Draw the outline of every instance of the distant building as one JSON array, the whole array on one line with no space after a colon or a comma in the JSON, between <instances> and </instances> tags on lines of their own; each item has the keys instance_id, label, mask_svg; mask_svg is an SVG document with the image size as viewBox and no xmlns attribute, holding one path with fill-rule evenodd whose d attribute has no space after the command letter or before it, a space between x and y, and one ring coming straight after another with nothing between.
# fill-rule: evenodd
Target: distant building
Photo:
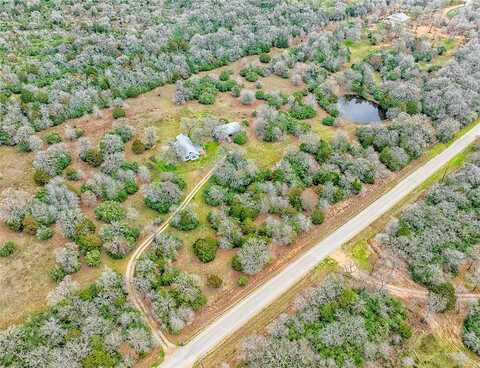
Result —
<instances>
[{"instance_id":1,"label":"distant building","mask_svg":"<svg viewBox=\"0 0 480 368\"><path fill-rule=\"evenodd\" d=\"M386 18L391 24L403 24L407 23L410 19L410 17L404 13L400 13L402 12L398 13L395 13L391 15Z\"/></svg>"},{"instance_id":2,"label":"distant building","mask_svg":"<svg viewBox=\"0 0 480 368\"><path fill-rule=\"evenodd\" d=\"M222 141L230 139L234 134L239 132L243 129L242 128L239 122L232 122L215 127L213 131L213 135L216 140Z\"/></svg>"},{"instance_id":3,"label":"distant building","mask_svg":"<svg viewBox=\"0 0 480 368\"><path fill-rule=\"evenodd\" d=\"M201 147L193 144L189 137L183 134L179 134L176 138L174 145L175 150L178 157L183 161L190 161L197 160L203 152Z\"/></svg>"}]
</instances>

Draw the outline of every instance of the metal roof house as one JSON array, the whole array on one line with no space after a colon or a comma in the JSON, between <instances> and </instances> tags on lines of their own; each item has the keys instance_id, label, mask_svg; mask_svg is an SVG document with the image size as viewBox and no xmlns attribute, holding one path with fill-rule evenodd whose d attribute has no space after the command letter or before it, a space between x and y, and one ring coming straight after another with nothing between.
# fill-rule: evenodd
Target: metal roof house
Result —
<instances>
[{"instance_id":1,"label":"metal roof house","mask_svg":"<svg viewBox=\"0 0 480 368\"><path fill-rule=\"evenodd\" d=\"M226 124L220 125L214 128L213 133L214 138L220 141L228 139L230 137L236 133L240 132L242 129L240 123L236 122L232 122Z\"/></svg>"},{"instance_id":2,"label":"metal roof house","mask_svg":"<svg viewBox=\"0 0 480 368\"><path fill-rule=\"evenodd\" d=\"M183 134L179 134L176 138L174 145L175 150L178 157L183 161L190 161L199 159L199 158L203 151L200 146L193 144L189 137Z\"/></svg>"},{"instance_id":3,"label":"metal roof house","mask_svg":"<svg viewBox=\"0 0 480 368\"><path fill-rule=\"evenodd\" d=\"M409 21L410 19L410 17L404 13L395 13L386 18L386 19L393 24L403 24Z\"/></svg>"}]
</instances>

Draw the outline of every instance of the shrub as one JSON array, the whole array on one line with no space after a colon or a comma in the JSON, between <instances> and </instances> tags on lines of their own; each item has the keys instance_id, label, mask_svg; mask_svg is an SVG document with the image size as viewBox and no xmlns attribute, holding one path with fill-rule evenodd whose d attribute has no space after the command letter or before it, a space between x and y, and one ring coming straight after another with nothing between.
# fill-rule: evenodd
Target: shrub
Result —
<instances>
[{"instance_id":1,"label":"shrub","mask_svg":"<svg viewBox=\"0 0 480 368\"><path fill-rule=\"evenodd\" d=\"M43 139L45 143L50 145L55 144L62 142L62 138L61 137L58 133L54 132L52 132L45 135L44 139Z\"/></svg>"},{"instance_id":2,"label":"shrub","mask_svg":"<svg viewBox=\"0 0 480 368\"><path fill-rule=\"evenodd\" d=\"M67 276L67 274L63 269L59 268L56 268L52 270L49 272L51 278L54 282L59 283Z\"/></svg>"},{"instance_id":3,"label":"shrub","mask_svg":"<svg viewBox=\"0 0 480 368\"><path fill-rule=\"evenodd\" d=\"M77 181L81 179L82 177L82 176L81 172L72 168L67 168L65 172L65 175L67 179L73 181Z\"/></svg>"},{"instance_id":4,"label":"shrub","mask_svg":"<svg viewBox=\"0 0 480 368\"><path fill-rule=\"evenodd\" d=\"M194 229L198 227L199 223L198 217L194 211L190 209L186 209L181 211L172 219L171 224L174 228L184 231L189 231Z\"/></svg>"},{"instance_id":5,"label":"shrub","mask_svg":"<svg viewBox=\"0 0 480 368\"><path fill-rule=\"evenodd\" d=\"M204 191L203 196L206 203L211 206L218 206L224 203L225 200L227 195L227 190L221 186L217 185L211 185Z\"/></svg>"},{"instance_id":6,"label":"shrub","mask_svg":"<svg viewBox=\"0 0 480 368\"><path fill-rule=\"evenodd\" d=\"M271 60L271 56L268 54L261 54L259 57L259 61L262 63L266 64L270 62Z\"/></svg>"},{"instance_id":7,"label":"shrub","mask_svg":"<svg viewBox=\"0 0 480 368\"><path fill-rule=\"evenodd\" d=\"M212 274L207 276L207 284L210 288L214 288L216 289L220 288L223 284L223 282L222 278L216 275Z\"/></svg>"},{"instance_id":8,"label":"shrub","mask_svg":"<svg viewBox=\"0 0 480 368\"><path fill-rule=\"evenodd\" d=\"M50 239L53 235L53 230L47 226L43 225L42 225L37 229L36 236L39 240L40 240L44 241Z\"/></svg>"},{"instance_id":9,"label":"shrub","mask_svg":"<svg viewBox=\"0 0 480 368\"><path fill-rule=\"evenodd\" d=\"M38 222L30 215L26 215L23 221L23 229L27 234L32 235L36 235L37 229L38 231L39 226Z\"/></svg>"},{"instance_id":10,"label":"shrub","mask_svg":"<svg viewBox=\"0 0 480 368\"><path fill-rule=\"evenodd\" d=\"M250 105L254 102L255 98L255 94L252 91L248 90L242 90L240 96L240 102L244 105Z\"/></svg>"},{"instance_id":11,"label":"shrub","mask_svg":"<svg viewBox=\"0 0 480 368\"><path fill-rule=\"evenodd\" d=\"M295 119L303 120L312 118L316 115L316 111L312 106L306 105L295 105L289 113L290 115L291 116Z\"/></svg>"},{"instance_id":12,"label":"shrub","mask_svg":"<svg viewBox=\"0 0 480 368\"><path fill-rule=\"evenodd\" d=\"M234 270L240 272L242 271L242 265L241 260L238 254L237 254L233 256L231 260L231 265Z\"/></svg>"},{"instance_id":13,"label":"shrub","mask_svg":"<svg viewBox=\"0 0 480 368\"><path fill-rule=\"evenodd\" d=\"M0 248L0 257L7 257L11 255L15 252L16 248L16 246L15 242L11 241L6 241Z\"/></svg>"},{"instance_id":14,"label":"shrub","mask_svg":"<svg viewBox=\"0 0 480 368\"><path fill-rule=\"evenodd\" d=\"M333 126L335 124L335 120L332 116L328 116L322 119L322 124L328 126Z\"/></svg>"},{"instance_id":15,"label":"shrub","mask_svg":"<svg viewBox=\"0 0 480 368\"><path fill-rule=\"evenodd\" d=\"M236 133L233 135L233 142L239 145L243 145L247 143L247 135L245 131L241 131Z\"/></svg>"},{"instance_id":16,"label":"shrub","mask_svg":"<svg viewBox=\"0 0 480 368\"><path fill-rule=\"evenodd\" d=\"M128 180L124 185L124 190L130 195L136 193L138 190L139 189L137 183L136 184L135 180Z\"/></svg>"},{"instance_id":17,"label":"shrub","mask_svg":"<svg viewBox=\"0 0 480 368\"><path fill-rule=\"evenodd\" d=\"M77 244L79 245L80 251L84 254L85 254L92 250L99 249L102 247L102 242L101 238L97 235L93 233L87 233L85 234L79 235L76 239Z\"/></svg>"},{"instance_id":18,"label":"shrub","mask_svg":"<svg viewBox=\"0 0 480 368\"><path fill-rule=\"evenodd\" d=\"M192 246L194 253L201 262L206 263L213 261L215 259L218 246L218 242L214 239L198 239Z\"/></svg>"},{"instance_id":19,"label":"shrub","mask_svg":"<svg viewBox=\"0 0 480 368\"><path fill-rule=\"evenodd\" d=\"M228 70L223 70L220 74L219 76L219 80L222 81L226 81L230 79L231 72Z\"/></svg>"},{"instance_id":20,"label":"shrub","mask_svg":"<svg viewBox=\"0 0 480 368\"><path fill-rule=\"evenodd\" d=\"M112 201L105 201L98 206L95 210L96 218L104 222L109 223L116 222L120 221L124 219L126 215L126 211L118 202Z\"/></svg>"},{"instance_id":21,"label":"shrub","mask_svg":"<svg viewBox=\"0 0 480 368\"><path fill-rule=\"evenodd\" d=\"M71 156L67 149L66 144L61 143L50 146L46 151L38 151L35 156L33 164L36 169L44 171L51 176L55 176L61 174L64 169L71 163Z\"/></svg>"},{"instance_id":22,"label":"shrub","mask_svg":"<svg viewBox=\"0 0 480 368\"><path fill-rule=\"evenodd\" d=\"M405 150L400 147L385 147L381 152L379 157L381 162L386 165L389 170L393 171L397 171L401 169L407 165L410 160L408 155Z\"/></svg>"},{"instance_id":23,"label":"shrub","mask_svg":"<svg viewBox=\"0 0 480 368\"><path fill-rule=\"evenodd\" d=\"M90 165L94 167L98 167L102 164L103 160L103 155L101 151L97 149L91 149L87 150L84 157L84 161Z\"/></svg>"},{"instance_id":24,"label":"shrub","mask_svg":"<svg viewBox=\"0 0 480 368\"><path fill-rule=\"evenodd\" d=\"M98 249L94 249L92 250L87 252L85 256L85 261L88 266L93 267L97 267L99 266L101 262L100 256L100 252Z\"/></svg>"},{"instance_id":25,"label":"shrub","mask_svg":"<svg viewBox=\"0 0 480 368\"><path fill-rule=\"evenodd\" d=\"M433 293L438 295L446 300L445 311L450 311L454 309L456 305L457 300L454 286L450 283L446 282L431 286L430 289Z\"/></svg>"},{"instance_id":26,"label":"shrub","mask_svg":"<svg viewBox=\"0 0 480 368\"><path fill-rule=\"evenodd\" d=\"M126 112L125 112L124 108L117 106L118 107L114 107L112 111L113 118L116 119L122 118L126 116Z\"/></svg>"},{"instance_id":27,"label":"shrub","mask_svg":"<svg viewBox=\"0 0 480 368\"><path fill-rule=\"evenodd\" d=\"M51 176L46 173L45 171L37 169L34 173L33 178L34 181L36 185L42 186L46 185L51 179Z\"/></svg>"},{"instance_id":28,"label":"shrub","mask_svg":"<svg viewBox=\"0 0 480 368\"><path fill-rule=\"evenodd\" d=\"M467 347L478 355L480 355L480 302L477 302L470 306L469 312L463 323L463 342Z\"/></svg>"},{"instance_id":29,"label":"shrub","mask_svg":"<svg viewBox=\"0 0 480 368\"><path fill-rule=\"evenodd\" d=\"M312 223L315 225L319 225L323 223L325 218L323 211L317 208L313 210L311 217Z\"/></svg>"},{"instance_id":30,"label":"shrub","mask_svg":"<svg viewBox=\"0 0 480 368\"><path fill-rule=\"evenodd\" d=\"M244 287L246 286L248 282L248 278L244 275L241 275L238 280L238 286L240 287Z\"/></svg>"},{"instance_id":31,"label":"shrub","mask_svg":"<svg viewBox=\"0 0 480 368\"><path fill-rule=\"evenodd\" d=\"M199 103L206 105L210 105L214 104L215 100L215 94L208 92L203 92L203 93L199 95L198 100Z\"/></svg>"},{"instance_id":32,"label":"shrub","mask_svg":"<svg viewBox=\"0 0 480 368\"><path fill-rule=\"evenodd\" d=\"M144 153L146 149L145 145L141 140L137 139L135 139L132 143L132 152L136 154L140 154Z\"/></svg>"}]
</instances>

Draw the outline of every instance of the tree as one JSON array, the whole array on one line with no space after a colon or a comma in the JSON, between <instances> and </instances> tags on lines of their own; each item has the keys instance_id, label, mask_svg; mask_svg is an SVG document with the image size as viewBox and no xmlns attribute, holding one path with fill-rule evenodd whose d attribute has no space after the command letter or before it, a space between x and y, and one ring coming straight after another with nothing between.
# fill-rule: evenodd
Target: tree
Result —
<instances>
[{"instance_id":1,"label":"tree","mask_svg":"<svg viewBox=\"0 0 480 368\"><path fill-rule=\"evenodd\" d=\"M68 274L76 272L80 269L80 262L79 257L80 255L78 247L75 243L68 243L62 248L60 248L55 251L56 261L59 267Z\"/></svg>"},{"instance_id":2,"label":"tree","mask_svg":"<svg viewBox=\"0 0 480 368\"><path fill-rule=\"evenodd\" d=\"M95 214L98 220L109 223L116 222L123 220L126 216L126 211L118 202L112 201L101 202L101 204L95 208Z\"/></svg>"},{"instance_id":3,"label":"tree","mask_svg":"<svg viewBox=\"0 0 480 368\"><path fill-rule=\"evenodd\" d=\"M267 243L263 240L256 238L249 238L243 245L238 254L239 263L241 264L241 270L249 275L254 275L261 271L271 258Z\"/></svg>"},{"instance_id":4,"label":"tree","mask_svg":"<svg viewBox=\"0 0 480 368\"><path fill-rule=\"evenodd\" d=\"M199 224L199 220L197 215L190 207L181 211L175 215L171 221L171 224L173 227L183 231L189 231L197 228Z\"/></svg>"},{"instance_id":5,"label":"tree","mask_svg":"<svg viewBox=\"0 0 480 368\"><path fill-rule=\"evenodd\" d=\"M32 198L29 194L25 192L20 190L16 190L12 188L7 188L1 193L0 200L0 219L6 223L12 230L19 231L22 229L23 220L29 209L32 199Z\"/></svg>"},{"instance_id":6,"label":"tree","mask_svg":"<svg viewBox=\"0 0 480 368\"><path fill-rule=\"evenodd\" d=\"M153 148L156 144L158 139L157 130L153 127L148 127L145 129L143 141L146 148L149 149Z\"/></svg>"},{"instance_id":7,"label":"tree","mask_svg":"<svg viewBox=\"0 0 480 368\"><path fill-rule=\"evenodd\" d=\"M215 259L218 248L218 242L214 239L206 238L208 239L200 239L196 240L192 246L194 253L201 262L206 263L213 261Z\"/></svg>"},{"instance_id":8,"label":"tree","mask_svg":"<svg viewBox=\"0 0 480 368\"><path fill-rule=\"evenodd\" d=\"M180 202L181 195L181 191L178 185L170 181L163 181L161 182L156 182L146 186L143 190L145 204L149 207L161 213L165 213L169 212L172 206Z\"/></svg>"}]
</instances>

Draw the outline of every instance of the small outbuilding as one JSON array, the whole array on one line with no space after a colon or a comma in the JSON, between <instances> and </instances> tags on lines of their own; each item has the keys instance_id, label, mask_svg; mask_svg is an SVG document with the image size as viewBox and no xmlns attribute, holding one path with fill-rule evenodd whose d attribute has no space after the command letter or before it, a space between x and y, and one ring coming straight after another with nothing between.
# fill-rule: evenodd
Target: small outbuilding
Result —
<instances>
[{"instance_id":1,"label":"small outbuilding","mask_svg":"<svg viewBox=\"0 0 480 368\"><path fill-rule=\"evenodd\" d=\"M214 128L213 133L214 138L219 141L223 141L228 140L236 133L240 132L242 129L241 124L237 122L232 122L226 124L220 125Z\"/></svg>"},{"instance_id":2,"label":"small outbuilding","mask_svg":"<svg viewBox=\"0 0 480 368\"><path fill-rule=\"evenodd\" d=\"M407 23L410 19L410 17L404 13L398 12L400 13L395 13L391 15L386 18L391 24L403 24Z\"/></svg>"},{"instance_id":3,"label":"small outbuilding","mask_svg":"<svg viewBox=\"0 0 480 368\"><path fill-rule=\"evenodd\" d=\"M174 145L175 150L178 157L183 161L190 161L197 160L203 152L202 148L200 146L193 144L189 137L183 134L179 134L176 138Z\"/></svg>"}]
</instances>

